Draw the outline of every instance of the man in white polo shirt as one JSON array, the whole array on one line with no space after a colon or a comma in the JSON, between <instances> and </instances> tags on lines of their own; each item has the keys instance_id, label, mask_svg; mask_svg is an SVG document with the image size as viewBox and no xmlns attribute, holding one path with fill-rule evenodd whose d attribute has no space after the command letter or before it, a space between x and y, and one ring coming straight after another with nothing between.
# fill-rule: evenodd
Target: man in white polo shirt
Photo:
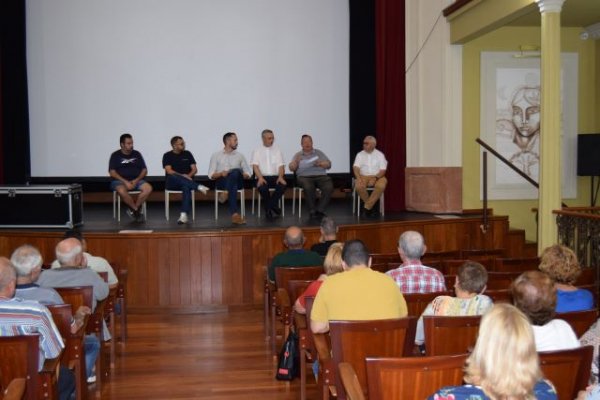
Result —
<instances>
[{"instance_id":1,"label":"man in white polo shirt","mask_svg":"<svg viewBox=\"0 0 600 400\"><path fill-rule=\"evenodd\" d=\"M376 212L373 208L383 193L387 185L387 180L385 176L387 168L387 161L383 153L376 149L376 139L372 136L366 136L363 141L363 150L357 154L353 166L353 171L355 178L355 187L356 191L364 203L364 208L366 212L367 216L373 216ZM366 188L373 188L370 195Z\"/></svg>"}]
</instances>

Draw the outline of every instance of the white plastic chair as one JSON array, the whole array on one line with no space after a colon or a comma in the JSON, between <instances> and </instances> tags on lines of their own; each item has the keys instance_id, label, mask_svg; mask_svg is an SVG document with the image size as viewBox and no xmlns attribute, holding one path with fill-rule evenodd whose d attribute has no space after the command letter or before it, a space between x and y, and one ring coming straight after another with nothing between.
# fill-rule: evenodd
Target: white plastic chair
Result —
<instances>
[{"instance_id":1,"label":"white plastic chair","mask_svg":"<svg viewBox=\"0 0 600 400\"><path fill-rule=\"evenodd\" d=\"M170 194L182 194L182 191L178 190L171 190L165 189L165 216L167 221L169 220L170 198ZM192 214L192 219L194 222L195 218L195 191L191 191Z\"/></svg>"},{"instance_id":2,"label":"white plastic chair","mask_svg":"<svg viewBox=\"0 0 600 400\"><path fill-rule=\"evenodd\" d=\"M117 192L118 191L113 191L113 219L115 219L116 218L119 223L120 221L121 199ZM142 211L145 222L147 219L147 209L145 200L142 206ZM127 192L131 195L141 194L141 191L136 190L134 191L129 191Z\"/></svg>"}]
</instances>

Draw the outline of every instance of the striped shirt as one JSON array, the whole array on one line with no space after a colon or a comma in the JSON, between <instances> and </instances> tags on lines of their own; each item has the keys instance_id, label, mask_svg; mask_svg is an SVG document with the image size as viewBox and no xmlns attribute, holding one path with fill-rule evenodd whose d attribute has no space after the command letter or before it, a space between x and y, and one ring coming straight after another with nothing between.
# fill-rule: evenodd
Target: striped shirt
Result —
<instances>
[{"instance_id":1,"label":"striped shirt","mask_svg":"<svg viewBox=\"0 0 600 400\"><path fill-rule=\"evenodd\" d=\"M40 356L38 369L40 371L46 359L50 359L58 357L65 346L61 337L60 333L53 320L50 311L43 305L35 301L13 298L9 300L0 300L0 336L11 336L28 335L37 333L40 334Z\"/></svg>"},{"instance_id":2,"label":"striped shirt","mask_svg":"<svg viewBox=\"0 0 600 400\"><path fill-rule=\"evenodd\" d=\"M386 272L386 274L393 278L400 289L402 293L428 293L445 291L446 289L444 277L441 272L433 268L422 265L419 263L400 266L399 268Z\"/></svg>"}]
</instances>

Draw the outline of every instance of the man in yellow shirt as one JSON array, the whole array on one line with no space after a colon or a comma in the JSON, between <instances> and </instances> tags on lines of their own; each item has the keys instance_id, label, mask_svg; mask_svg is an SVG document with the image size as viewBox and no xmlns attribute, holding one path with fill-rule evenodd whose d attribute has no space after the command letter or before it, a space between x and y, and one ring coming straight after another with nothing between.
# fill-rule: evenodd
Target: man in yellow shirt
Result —
<instances>
[{"instance_id":1,"label":"man in yellow shirt","mask_svg":"<svg viewBox=\"0 0 600 400\"><path fill-rule=\"evenodd\" d=\"M342 255L344 272L330 276L322 284L314 301L311 317L311 328L314 333L321 333L329 331L329 320L370 320L400 318L408 315L406 302L394 281L389 277L370 268L371 261L368 250L361 240L352 240L345 243Z\"/></svg>"}]
</instances>

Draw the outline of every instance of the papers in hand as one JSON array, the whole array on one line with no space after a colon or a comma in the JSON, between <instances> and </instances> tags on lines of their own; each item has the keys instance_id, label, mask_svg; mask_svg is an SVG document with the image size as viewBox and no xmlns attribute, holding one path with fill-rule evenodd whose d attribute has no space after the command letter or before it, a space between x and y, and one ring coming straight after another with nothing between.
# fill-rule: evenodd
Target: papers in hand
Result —
<instances>
[{"instance_id":1,"label":"papers in hand","mask_svg":"<svg viewBox=\"0 0 600 400\"><path fill-rule=\"evenodd\" d=\"M304 159L300 160L299 165L303 167L307 167L314 164L317 160L318 162L318 156L314 156L308 159Z\"/></svg>"}]
</instances>

